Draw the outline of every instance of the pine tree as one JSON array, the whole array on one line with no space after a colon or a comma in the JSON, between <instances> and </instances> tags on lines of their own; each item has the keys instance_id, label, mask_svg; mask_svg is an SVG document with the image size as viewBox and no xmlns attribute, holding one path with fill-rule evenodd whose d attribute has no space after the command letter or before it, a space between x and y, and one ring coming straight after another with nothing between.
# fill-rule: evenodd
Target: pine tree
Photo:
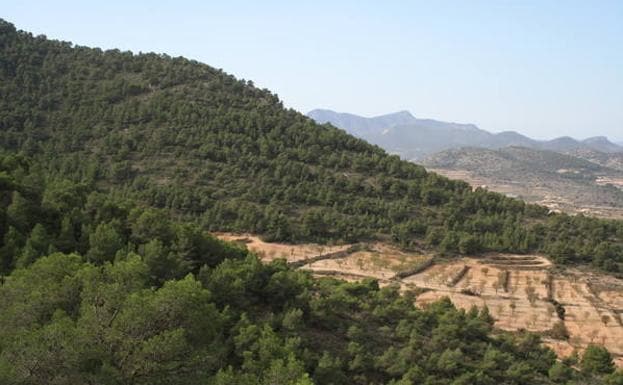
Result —
<instances>
[{"instance_id":1,"label":"pine tree","mask_svg":"<svg viewBox=\"0 0 623 385\"><path fill-rule=\"evenodd\" d=\"M23 267L28 266L38 258L47 254L50 245L50 241L46 229L38 222L34 227L28 238L20 256L17 261L17 267Z\"/></svg>"}]
</instances>

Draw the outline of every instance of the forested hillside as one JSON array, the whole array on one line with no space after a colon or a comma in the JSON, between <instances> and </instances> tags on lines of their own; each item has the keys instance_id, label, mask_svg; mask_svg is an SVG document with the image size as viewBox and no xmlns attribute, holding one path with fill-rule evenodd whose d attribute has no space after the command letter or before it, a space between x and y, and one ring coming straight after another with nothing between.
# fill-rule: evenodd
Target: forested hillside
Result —
<instances>
[{"instance_id":1,"label":"forested hillside","mask_svg":"<svg viewBox=\"0 0 623 385\"><path fill-rule=\"evenodd\" d=\"M166 211L138 206L129 200L95 191L92 186L48 175L45 169L30 159L12 155L0 157L4 237L2 252L3 274L0 283L0 383L8 385L155 384L203 385L416 384L505 384L620 383L622 376L614 372L611 355L602 348L592 347L580 362L575 357L557 364L553 352L541 346L539 337L528 333L492 335L492 320L486 310L458 311L447 299L424 309L415 309L412 295L401 295L397 287L379 288L377 282L347 283L329 279L314 280L309 273L288 268L283 260L266 265L245 250L213 238L197 225L170 220ZM582 371L572 369L579 362Z\"/></svg>"},{"instance_id":2,"label":"forested hillside","mask_svg":"<svg viewBox=\"0 0 623 385\"><path fill-rule=\"evenodd\" d=\"M561 262L591 262L615 270L621 233L621 223L562 216L547 217L541 208L482 191L472 192L466 185L433 175L329 126L319 126L294 111L283 109L276 96L200 63L153 54L140 55L78 47L19 32L9 23L0 22L0 232L0 383L9 385L154 384L250 385L369 384L621 384L621 374L613 374L612 356L604 349L592 345L582 357L556 362L553 352L542 347L537 336L527 333L492 333L492 320L487 310L458 311L446 300L424 309L415 309L411 292L400 296L397 286L380 289L377 282L346 283L330 279L313 280L309 273L292 270L281 260L267 264L240 247L214 239L207 231L218 229L255 231L273 239L335 241L391 236L396 242L453 253L482 249L551 250ZM593 259L593 250L603 250L603 259Z\"/></svg>"},{"instance_id":3,"label":"forested hillside","mask_svg":"<svg viewBox=\"0 0 623 385\"><path fill-rule=\"evenodd\" d=\"M448 254L494 250L519 252L544 251L562 263L590 263L615 273L621 271L623 223L547 214L547 210L489 192L472 190L466 183L448 180L388 154L331 126L320 126L296 111L284 109L277 96L206 65L188 59L79 47L18 31L9 22L0 23L0 144L6 152L16 152L32 158L49 177L60 177L176 214L178 218L192 220L211 230L252 231L273 240L353 241L374 238L390 238L401 245L435 249ZM14 204L12 198L7 198L6 205ZM5 238L10 228L3 228Z\"/></svg>"}]
</instances>

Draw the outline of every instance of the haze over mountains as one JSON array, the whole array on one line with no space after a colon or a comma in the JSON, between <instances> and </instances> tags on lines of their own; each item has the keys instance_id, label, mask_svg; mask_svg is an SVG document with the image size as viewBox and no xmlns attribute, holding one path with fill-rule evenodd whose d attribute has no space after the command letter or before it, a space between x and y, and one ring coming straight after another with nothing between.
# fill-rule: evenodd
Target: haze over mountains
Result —
<instances>
[{"instance_id":1,"label":"haze over mountains","mask_svg":"<svg viewBox=\"0 0 623 385\"><path fill-rule=\"evenodd\" d=\"M566 152L581 149L589 149L607 153L623 152L623 147L614 143L602 136L591 137L583 140L578 140L566 136L546 141L536 140L513 131L494 133L483 130L472 124L463 124L416 118L409 111L404 111L368 118L352 114L335 112L330 110L317 109L309 112L308 116L320 124L329 123L350 133L382 147L390 152L398 154L404 158L412 160L417 160L437 152L453 148L468 147L477 147L495 149L511 146L519 146L542 150L549 150L559 152Z\"/></svg>"}]
</instances>

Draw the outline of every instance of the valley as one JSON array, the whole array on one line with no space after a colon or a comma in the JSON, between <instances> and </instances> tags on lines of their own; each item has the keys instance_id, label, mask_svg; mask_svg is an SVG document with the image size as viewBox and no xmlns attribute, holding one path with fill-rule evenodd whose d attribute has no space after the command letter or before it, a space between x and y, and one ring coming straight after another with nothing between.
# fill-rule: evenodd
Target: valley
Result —
<instances>
[{"instance_id":1,"label":"valley","mask_svg":"<svg viewBox=\"0 0 623 385\"><path fill-rule=\"evenodd\" d=\"M566 189L559 185L555 185L552 180L532 183L528 181L519 179L514 180L510 179L485 176L480 175L476 172L458 169L428 168L428 170L447 177L451 179L462 180L468 183L474 188L483 187L490 191L497 192L513 198L518 198L529 202L547 207L554 212L561 212L573 214L581 214L605 218L619 219L623 218L623 206L615 205L613 201L595 200L595 195L583 199L573 190ZM596 186L616 186L623 189L623 179L615 179L608 177L600 177L595 180L595 186L585 188L594 191Z\"/></svg>"},{"instance_id":2,"label":"valley","mask_svg":"<svg viewBox=\"0 0 623 385\"><path fill-rule=\"evenodd\" d=\"M398 285L402 291L415 291L417 306L424 306L447 296L455 306L468 310L473 306L488 308L498 329L510 331L526 330L542 334L545 344L563 358L576 350L580 351L592 342L604 345L615 357L616 364L623 367L623 281L613 277L570 268L564 269L555 266L546 258L540 255L488 254L451 259L405 251L382 243L330 246L312 244L294 245L264 242L256 236L246 234L218 233L216 237L244 245L266 262L281 258L286 259L291 266L310 271L317 277L332 277L348 281L357 281L367 278L378 280L380 286ZM568 334L568 338L559 335L561 323Z\"/></svg>"},{"instance_id":3,"label":"valley","mask_svg":"<svg viewBox=\"0 0 623 385\"><path fill-rule=\"evenodd\" d=\"M547 207L552 211L595 216L605 218L623 218L623 172L612 166L618 155L609 155L599 163L595 161L573 155L518 147L509 147L503 149L493 150L474 148L454 149L435 154L423 160L427 169L452 179L459 179L467 182L474 188L480 187Z\"/></svg>"}]
</instances>

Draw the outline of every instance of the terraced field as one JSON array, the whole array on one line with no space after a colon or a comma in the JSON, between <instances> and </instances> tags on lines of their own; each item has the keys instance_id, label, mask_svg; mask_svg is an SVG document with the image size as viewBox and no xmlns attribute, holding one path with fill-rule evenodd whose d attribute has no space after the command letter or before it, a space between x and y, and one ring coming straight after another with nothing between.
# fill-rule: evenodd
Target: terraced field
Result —
<instances>
[{"instance_id":1,"label":"terraced field","mask_svg":"<svg viewBox=\"0 0 623 385\"><path fill-rule=\"evenodd\" d=\"M321 257L349 249L352 245L331 246L314 244L301 244L295 245L275 243L263 242L259 237L247 234L243 235L228 233L215 233L214 235L220 239L239 243L245 245L248 249L253 251L264 261L270 261L281 258L292 262L305 260L312 257Z\"/></svg>"},{"instance_id":2,"label":"terraced field","mask_svg":"<svg viewBox=\"0 0 623 385\"><path fill-rule=\"evenodd\" d=\"M607 276L570 270L562 272L552 269L552 265L546 258L536 255L493 254L442 261L430 255L406 252L385 244L380 243L334 246L323 246L311 244L291 245L267 243L252 235L217 234L220 238L243 243L267 262L277 258L284 258L294 267L311 271L316 277L330 276L350 281L372 278L377 279L380 285L398 285L403 291L416 289L425 291L417 296L416 302L417 306L424 306L443 297L449 297L456 306L467 309L473 306L487 306L499 329L512 331L523 329L541 333L546 343L560 355L565 356L592 343L604 345L617 357L617 363L623 367L623 281ZM563 323L569 334L569 339L555 339L548 337L554 325Z\"/></svg>"}]
</instances>

